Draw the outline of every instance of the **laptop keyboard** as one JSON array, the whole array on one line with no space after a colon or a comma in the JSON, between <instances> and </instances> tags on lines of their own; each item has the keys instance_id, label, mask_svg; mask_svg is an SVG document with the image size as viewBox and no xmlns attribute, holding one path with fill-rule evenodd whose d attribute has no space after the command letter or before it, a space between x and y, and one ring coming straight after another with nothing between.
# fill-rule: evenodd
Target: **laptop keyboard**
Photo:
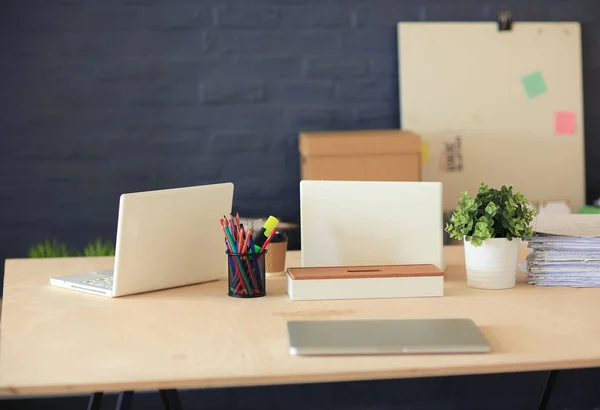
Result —
<instances>
[{"instance_id":1,"label":"laptop keyboard","mask_svg":"<svg viewBox=\"0 0 600 410\"><path fill-rule=\"evenodd\" d=\"M111 276L103 276L97 275L100 277L96 278L83 280L82 283L86 284L87 285L94 286L106 289L112 289L113 285L113 277Z\"/></svg>"}]
</instances>

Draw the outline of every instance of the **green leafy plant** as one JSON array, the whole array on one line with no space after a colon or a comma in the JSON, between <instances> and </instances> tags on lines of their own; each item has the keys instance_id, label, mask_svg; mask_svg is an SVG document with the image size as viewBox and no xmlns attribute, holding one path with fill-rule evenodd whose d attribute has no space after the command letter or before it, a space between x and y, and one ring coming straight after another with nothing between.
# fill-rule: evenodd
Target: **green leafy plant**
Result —
<instances>
[{"instance_id":1,"label":"green leafy plant","mask_svg":"<svg viewBox=\"0 0 600 410\"><path fill-rule=\"evenodd\" d=\"M103 242L101 238L97 238L94 242L91 242L86 245L83 250L83 256L114 256L115 250L113 243L110 241L104 241Z\"/></svg>"},{"instance_id":2,"label":"green leafy plant","mask_svg":"<svg viewBox=\"0 0 600 410\"><path fill-rule=\"evenodd\" d=\"M519 192L513 193L513 187L504 185L499 191L482 183L475 198L469 196L467 192L462 192L457 206L445 228L451 238L460 240L464 239L475 246L481 246L486 239L495 238L505 238L510 241L514 238L527 239L533 234L532 222L536 213L530 206L530 202Z\"/></svg>"},{"instance_id":3,"label":"green leafy plant","mask_svg":"<svg viewBox=\"0 0 600 410\"><path fill-rule=\"evenodd\" d=\"M29 250L29 258L42 258L63 257L72 256L66 245L57 241L57 239L49 240L51 239L46 239L45 241L39 242L31 246Z\"/></svg>"},{"instance_id":4,"label":"green leafy plant","mask_svg":"<svg viewBox=\"0 0 600 410\"><path fill-rule=\"evenodd\" d=\"M114 256L115 252L115 247L111 241L103 241L99 237L96 240L87 244L83 249L83 251L73 250L69 250L67 246L55 239L51 240L49 239L32 245L29 250L29 258L36 258L66 257L77 256Z\"/></svg>"}]
</instances>

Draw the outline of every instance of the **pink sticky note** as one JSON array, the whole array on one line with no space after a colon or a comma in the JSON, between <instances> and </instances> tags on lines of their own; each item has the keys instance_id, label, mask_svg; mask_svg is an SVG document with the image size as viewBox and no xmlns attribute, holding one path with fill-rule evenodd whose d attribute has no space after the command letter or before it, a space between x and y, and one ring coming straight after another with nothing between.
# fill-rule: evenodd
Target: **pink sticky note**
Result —
<instances>
[{"instance_id":1,"label":"pink sticky note","mask_svg":"<svg viewBox=\"0 0 600 410\"><path fill-rule=\"evenodd\" d=\"M564 111L557 111L555 114L555 131L556 135L572 135L574 131L576 122L576 116L574 112Z\"/></svg>"}]
</instances>

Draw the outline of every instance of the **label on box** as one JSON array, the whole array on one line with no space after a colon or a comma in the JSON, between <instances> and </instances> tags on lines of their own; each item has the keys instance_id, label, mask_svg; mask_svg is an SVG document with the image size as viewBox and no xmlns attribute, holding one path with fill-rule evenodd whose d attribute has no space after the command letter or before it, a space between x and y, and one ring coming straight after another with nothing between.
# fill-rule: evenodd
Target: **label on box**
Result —
<instances>
[{"instance_id":1,"label":"label on box","mask_svg":"<svg viewBox=\"0 0 600 410\"><path fill-rule=\"evenodd\" d=\"M453 142L444 142L444 150L442 154L442 169L448 172L459 172L463 170L463 163L462 144L461 137L457 135Z\"/></svg>"}]
</instances>

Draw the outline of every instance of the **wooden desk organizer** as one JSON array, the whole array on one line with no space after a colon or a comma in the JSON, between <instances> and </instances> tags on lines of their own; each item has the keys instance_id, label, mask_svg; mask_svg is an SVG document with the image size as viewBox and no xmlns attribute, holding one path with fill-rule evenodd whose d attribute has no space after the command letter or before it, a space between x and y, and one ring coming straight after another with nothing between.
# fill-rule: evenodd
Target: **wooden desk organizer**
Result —
<instances>
[{"instance_id":1,"label":"wooden desk organizer","mask_svg":"<svg viewBox=\"0 0 600 410\"><path fill-rule=\"evenodd\" d=\"M289 297L293 300L320 300L343 299L380 298L425 297L443 296L444 284L444 275L442 270L431 264L422 264L418 265L347 266L339 267L301 267L287 268L287 290Z\"/></svg>"}]
</instances>

